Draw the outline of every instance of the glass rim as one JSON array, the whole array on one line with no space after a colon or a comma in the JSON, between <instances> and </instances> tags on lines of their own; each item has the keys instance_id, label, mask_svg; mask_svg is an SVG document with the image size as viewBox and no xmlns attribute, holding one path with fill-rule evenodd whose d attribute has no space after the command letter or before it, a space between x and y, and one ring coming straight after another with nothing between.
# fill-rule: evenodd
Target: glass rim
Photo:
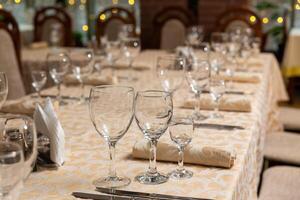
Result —
<instances>
[{"instance_id":1,"label":"glass rim","mask_svg":"<svg viewBox=\"0 0 300 200\"><path fill-rule=\"evenodd\" d=\"M143 91L139 91L137 92L137 96L150 97L161 97L164 95L150 95L152 92L152 94L156 94L154 93L158 94L160 93L161 94L166 94L163 96L171 96L171 92L169 92L161 90L145 90ZM149 95L147 95L148 93Z\"/></svg>"},{"instance_id":2,"label":"glass rim","mask_svg":"<svg viewBox=\"0 0 300 200\"><path fill-rule=\"evenodd\" d=\"M100 92L104 93L103 90L100 89L113 88L121 88L128 89L128 91L133 91L134 93L134 88L130 86L114 85L100 85L98 86L92 87L90 90L90 94L93 92Z\"/></svg>"}]
</instances>

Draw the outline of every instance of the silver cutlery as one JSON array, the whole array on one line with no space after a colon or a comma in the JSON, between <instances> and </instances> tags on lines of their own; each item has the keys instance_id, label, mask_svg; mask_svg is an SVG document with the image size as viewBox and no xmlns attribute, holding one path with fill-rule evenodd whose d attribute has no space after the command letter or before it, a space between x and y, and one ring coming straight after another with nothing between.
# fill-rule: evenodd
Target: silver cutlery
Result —
<instances>
[{"instance_id":1,"label":"silver cutlery","mask_svg":"<svg viewBox=\"0 0 300 200\"><path fill-rule=\"evenodd\" d=\"M92 193L78 192L73 192L72 195L73 196L77 198L85 199L100 200L129 200L133 198L126 196L124 196L126 197L114 195L100 194L101 193L97 194Z\"/></svg>"},{"instance_id":2,"label":"silver cutlery","mask_svg":"<svg viewBox=\"0 0 300 200\"><path fill-rule=\"evenodd\" d=\"M232 125L222 124L218 124L202 123L196 123L195 126L197 128L206 128L211 129L226 130L244 130L245 128L241 126Z\"/></svg>"}]
</instances>

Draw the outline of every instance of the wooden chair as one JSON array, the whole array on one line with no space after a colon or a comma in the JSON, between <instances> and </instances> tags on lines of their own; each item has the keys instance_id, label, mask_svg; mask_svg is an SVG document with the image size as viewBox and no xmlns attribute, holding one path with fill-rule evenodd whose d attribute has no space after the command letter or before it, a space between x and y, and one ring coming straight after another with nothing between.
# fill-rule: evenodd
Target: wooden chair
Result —
<instances>
[{"instance_id":1,"label":"wooden chair","mask_svg":"<svg viewBox=\"0 0 300 200\"><path fill-rule=\"evenodd\" d=\"M34 17L34 41L38 42L39 41L45 40L49 41L49 38L46 38L48 33L46 28L49 28L47 23L55 23L59 24L63 34L61 44L63 46L71 46L72 44L72 20L70 16L64 9L57 7L50 6L48 7L44 7L37 11Z\"/></svg>"},{"instance_id":2,"label":"wooden chair","mask_svg":"<svg viewBox=\"0 0 300 200\"><path fill-rule=\"evenodd\" d=\"M227 31L234 26L240 26L250 28L252 29L256 37L260 37L262 42L262 46L264 46L265 38L265 37L262 30L262 23L260 17L253 11L247 8L243 7L232 7L222 13L218 17L215 26L216 31L225 32Z\"/></svg>"},{"instance_id":3,"label":"wooden chair","mask_svg":"<svg viewBox=\"0 0 300 200\"><path fill-rule=\"evenodd\" d=\"M10 12L0 9L0 36L1 40L0 47L0 71L6 73L8 80L8 88L9 90L8 95L8 99L13 99L18 98L25 95L25 91L22 78L21 62L20 57L21 52L20 45L21 47L20 40L20 34L17 22Z\"/></svg>"},{"instance_id":4,"label":"wooden chair","mask_svg":"<svg viewBox=\"0 0 300 200\"><path fill-rule=\"evenodd\" d=\"M111 7L104 10L98 14L96 21L96 37L99 44L100 42L100 38L108 33L107 35L109 40L114 39L116 39L118 36L119 29L122 24L130 24L134 26L134 31L136 27L136 21L134 16L133 13L126 9L119 7Z\"/></svg>"},{"instance_id":5,"label":"wooden chair","mask_svg":"<svg viewBox=\"0 0 300 200\"><path fill-rule=\"evenodd\" d=\"M172 6L165 8L159 12L155 15L153 20L154 34L154 47L156 48L171 49L179 45L183 45L185 37L185 32L187 27L197 24L196 23L195 17L187 10L181 7Z\"/></svg>"}]
</instances>

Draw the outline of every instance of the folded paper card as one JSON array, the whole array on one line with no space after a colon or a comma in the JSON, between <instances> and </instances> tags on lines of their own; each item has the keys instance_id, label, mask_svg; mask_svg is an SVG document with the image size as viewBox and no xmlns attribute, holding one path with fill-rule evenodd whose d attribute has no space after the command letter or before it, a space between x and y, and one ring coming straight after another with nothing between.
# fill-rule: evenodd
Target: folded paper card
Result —
<instances>
[{"instance_id":1,"label":"folded paper card","mask_svg":"<svg viewBox=\"0 0 300 200\"><path fill-rule=\"evenodd\" d=\"M34 113L34 119L36 126L37 132L43 134L49 138L50 142L50 159L59 166L60 166L64 163L65 145L65 136L64 131L58 119L51 101L50 98L47 98L45 104L46 105L42 108L39 104L36 105L36 109Z\"/></svg>"},{"instance_id":2,"label":"folded paper card","mask_svg":"<svg viewBox=\"0 0 300 200\"><path fill-rule=\"evenodd\" d=\"M231 168L233 166L235 158L235 153L230 150L225 150L217 147L203 146L199 145L192 143L186 147L184 157L184 162L186 163L217 167ZM164 161L169 161L176 162L178 159L178 150L176 146L170 142L171 143L159 141L157 147L157 160ZM135 143L133 148L132 155L134 158L147 159L149 158L149 150L150 146L147 140L143 139Z\"/></svg>"}]
</instances>

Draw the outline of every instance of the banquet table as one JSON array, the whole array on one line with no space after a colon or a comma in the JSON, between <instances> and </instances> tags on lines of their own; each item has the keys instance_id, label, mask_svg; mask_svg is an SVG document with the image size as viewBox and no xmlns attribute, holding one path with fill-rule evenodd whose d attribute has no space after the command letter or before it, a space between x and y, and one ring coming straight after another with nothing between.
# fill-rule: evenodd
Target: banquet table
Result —
<instances>
[{"instance_id":1,"label":"banquet table","mask_svg":"<svg viewBox=\"0 0 300 200\"><path fill-rule=\"evenodd\" d=\"M263 160L264 137L269 131L280 130L283 128L278 120L278 113L277 102L288 98L278 64L274 56L270 54L260 54L258 59L261 66L258 71L244 73L257 75L260 79L260 83L234 83L234 87L242 91L250 91L245 95L251 103L251 112L222 112L224 119L207 119L210 122L243 126L245 130L217 130L201 128L196 129L197 137L201 138L199 145L209 145L227 149L233 149L236 154L236 159L232 168L228 169L187 164L188 169L194 172L194 176L190 179L182 180L170 180L166 183L159 185L143 185L134 181L134 177L148 168L148 160L134 160L131 155L132 148L136 141L143 137L134 120L125 136L118 142L116 150L116 165L118 173L129 177L132 181L130 185L122 189L126 190L174 195L222 200L257 200L257 188ZM108 148L103 139L96 132L90 121L87 104L80 105L75 103L71 103L65 106L61 106L57 111L58 117L64 129L66 137L66 156L64 165L57 170L46 170L32 173L26 181L20 199L27 200L37 199L41 200L50 199L76 199L70 195L75 191L94 191L93 180L108 173ZM160 83L155 72L155 57L163 53L160 51L141 52L146 58L144 62L151 63L152 68L148 70L136 71L132 74L139 80L132 82L121 82L117 84L133 86L135 91L151 89L161 89ZM192 113L192 109L182 109L180 105L190 93L187 83L186 83L173 95L174 113L185 116ZM168 173L176 167L176 163L166 162L156 162L159 172ZM63 95L80 95L80 88L72 87L63 87ZM42 92L47 93L57 93L54 87ZM122 75L127 70L116 70L116 74ZM208 116L213 111L201 111ZM90 87L86 86L85 91L87 96ZM169 137L167 131L162 137Z\"/></svg>"}]
</instances>

